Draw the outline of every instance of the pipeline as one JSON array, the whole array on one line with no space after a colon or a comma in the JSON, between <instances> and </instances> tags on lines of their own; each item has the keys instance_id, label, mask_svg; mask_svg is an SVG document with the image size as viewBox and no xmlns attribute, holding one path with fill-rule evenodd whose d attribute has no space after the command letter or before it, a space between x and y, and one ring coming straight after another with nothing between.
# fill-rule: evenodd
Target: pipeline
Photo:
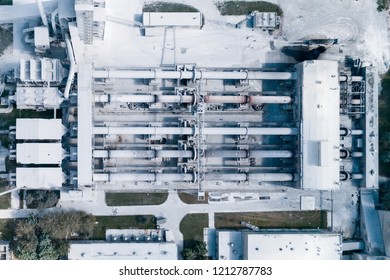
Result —
<instances>
[{"instance_id":1,"label":"pipeline","mask_svg":"<svg viewBox=\"0 0 390 280\"><path fill-rule=\"evenodd\" d=\"M93 134L112 135L124 134L133 135L196 135L196 129L189 127L128 127L126 126L122 127L118 127L107 126L103 127L93 127ZM206 135L294 135L298 134L297 128L277 127L279 128L253 127L205 127L202 132Z\"/></svg>"},{"instance_id":2,"label":"pipeline","mask_svg":"<svg viewBox=\"0 0 390 280\"><path fill-rule=\"evenodd\" d=\"M71 86L72 82L73 83L75 72L76 74L76 64L74 56L73 48L68 34L65 34L65 40L68 52L68 56L70 61L70 68L66 85L64 92L64 98L66 101L69 97L69 94Z\"/></svg>"},{"instance_id":3,"label":"pipeline","mask_svg":"<svg viewBox=\"0 0 390 280\"><path fill-rule=\"evenodd\" d=\"M42 21L42 22L44 26L48 26L48 21L44 10L43 5L41 0L36 0L36 3L38 7Z\"/></svg>"},{"instance_id":4,"label":"pipeline","mask_svg":"<svg viewBox=\"0 0 390 280\"><path fill-rule=\"evenodd\" d=\"M157 181L170 182L196 182L196 176L193 174L169 173L131 173L133 174L125 173L101 173L97 174L93 174L93 182L121 182L125 181L130 182L153 182ZM206 180L215 181L231 181L235 182L242 181L271 182L277 182L294 181L294 174L286 173L228 173L224 174L216 173L210 173L206 175Z\"/></svg>"},{"instance_id":5,"label":"pipeline","mask_svg":"<svg viewBox=\"0 0 390 280\"><path fill-rule=\"evenodd\" d=\"M343 127L341 127L340 130L340 136L345 137L345 136L356 135L363 135L364 133L364 131L362 130L353 130Z\"/></svg>"},{"instance_id":6,"label":"pipeline","mask_svg":"<svg viewBox=\"0 0 390 280\"><path fill-rule=\"evenodd\" d=\"M51 15L51 24L53 32L53 33L56 37L57 33L56 19L55 21L55 19L59 12L58 13L58 8L54 10Z\"/></svg>"},{"instance_id":7,"label":"pipeline","mask_svg":"<svg viewBox=\"0 0 390 280\"><path fill-rule=\"evenodd\" d=\"M105 70L94 70L94 78L111 79L109 78L124 79L181 79L179 80L188 79L197 80L201 79L220 80L226 79L229 80L235 79L244 80L289 80L294 78L292 73L288 72L270 72L252 71L254 70L246 71L211 71L194 69L193 71L184 71L180 70L174 71L148 70L114 70L109 69Z\"/></svg>"},{"instance_id":8,"label":"pipeline","mask_svg":"<svg viewBox=\"0 0 390 280\"><path fill-rule=\"evenodd\" d=\"M93 158L193 158L195 154L193 150L93 150ZM288 150L253 150L249 151L243 150L206 150L205 155L206 158L289 158L293 157L293 152Z\"/></svg>"},{"instance_id":9,"label":"pipeline","mask_svg":"<svg viewBox=\"0 0 390 280\"><path fill-rule=\"evenodd\" d=\"M339 81L342 82L348 81L349 82L361 82L363 79L363 77L359 76L354 76L340 75L339 77Z\"/></svg>"},{"instance_id":10,"label":"pipeline","mask_svg":"<svg viewBox=\"0 0 390 280\"><path fill-rule=\"evenodd\" d=\"M113 94L108 95L95 95L95 102L111 103L115 102L134 103L193 103L196 97L189 95L135 95ZM208 96L205 96L205 103L216 104L243 104L247 103L252 105L255 104L266 104L270 103L279 104L287 104L293 102L293 98L290 96L237 96L212 95Z\"/></svg>"}]
</instances>

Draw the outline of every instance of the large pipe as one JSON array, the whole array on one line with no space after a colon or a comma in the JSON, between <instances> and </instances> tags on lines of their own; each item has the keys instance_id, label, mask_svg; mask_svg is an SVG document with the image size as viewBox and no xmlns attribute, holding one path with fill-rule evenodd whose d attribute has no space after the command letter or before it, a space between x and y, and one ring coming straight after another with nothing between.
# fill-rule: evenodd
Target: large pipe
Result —
<instances>
[{"instance_id":1,"label":"large pipe","mask_svg":"<svg viewBox=\"0 0 390 280\"><path fill-rule=\"evenodd\" d=\"M44 10L43 5L41 1L42 0L36 0L36 3L38 7L39 11L43 24L43 25L48 26L48 22L47 17Z\"/></svg>"},{"instance_id":2,"label":"large pipe","mask_svg":"<svg viewBox=\"0 0 390 280\"><path fill-rule=\"evenodd\" d=\"M125 181L132 182L152 182L156 181L171 182L194 182L194 174L172 173L105 173L103 174L93 174L93 181L96 182L102 181L107 182L121 182ZM248 173L250 174L242 173L225 173L221 174L217 173L212 173L210 174L206 174L206 180L215 181L245 181L268 182L276 182L291 181L295 178L291 173Z\"/></svg>"},{"instance_id":3,"label":"large pipe","mask_svg":"<svg viewBox=\"0 0 390 280\"><path fill-rule=\"evenodd\" d=\"M354 76L340 75L339 77L339 81L343 82L346 81L355 82L359 82L363 80L363 77L359 76Z\"/></svg>"},{"instance_id":4,"label":"large pipe","mask_svg":"<svg viewBox=\"0 0 390 280\"><path fill-rule=\"evenodd\" d=\"M120 182L124 181L133 182L152 182L156 181L173 182L191 182L194 178L193 174L169 173L113 173L111 174L93 174L93 179L96 183L97 181L114 182Z\"/></svg>"},{"instance_id":5,"label":"large pipe","mask_svg":"<svg viewBox=\"0 0 390 280\"><path fill-rule=\"evenodd\" d=\"M351 135L363 135L364 133L364 131L362 130L351 130Z\"/></svg>"},{"instance_id":6,"label":"large pipe","mask_svg":"<svg viewBox=\"0 0 390 280\"><path fill-rule=\"evenodd\" d=\"M345 137L345 136L354 135L363 135L364 133L364 131L362 130L353 130L343 127L341 127L340 130L340 136Z\"/></svg>"},{"instance_id":7,"label":"large pipe","mask_svg":"<svg viewBox=\"0 0 390 280\"><path fill-rule=\"evenodd\" d=\"M195 97L190 95L141 95L112 94L108 95L95 95L95 102L101 102L105 103L110 102L138 103L193 103ZM205 97L205 102L213 104L242 104L246 103L253 104L264 104L268 103L283 104L287 104L292 102L293 100L291 96L243 96L211 95Z\"/></svg>"},{"instance_id":8,"label":"large pipe","mask_svg":"<svg viewBox=\"0 0 390 280\"><path fill-rule=\"evenodd\" d=\"M293 79L292 73L288 72L272 72L248 71L209 71L205 70L183 71L173 71L151 70L114 70L109 69L105 70L94 70L94 77L108 79L112 78L121 79L191 79L196 80L200 79L223 80L221 79L260 80L286 80Z\"/></svg>"},{"instance_id":9,"label":"large pipe","mask_svg":"<svg viewBox=\"0 0 390 280\"><path fill-rule=\"evenodd\" d=\"M57 34L57 30L56 21L55 19L58 14L58 8L54 10L51 14L51 24L53 32L56 37Z\"/></svg>"},{"instance_id":10,"label":"large pipe","mask_svg":"<svg viewBox=\"0 0 390 280\"><path fill-rule=\"evenodd\" d=\"M195 153L191 150L93 150L93 158L153 158L157 157L166 158L193 158ZM243 150L208 150L204 153L206 158L245 158L249 157L254 158L290 158L294 155L292 151L284 150L253 150L249 151Z\"/></svg>"},{"instance_id":11,"label":"large pipe","mask_svg":"<svg viewBox=\"0 0 390 280\"><path fill-rule=\"evenodd\" d=\"M64 92L64 99L66 100L69 98L69 94L71 86L73 82L74 76L76 72L76 64L74 56L73 48L68 34L66 32L65 36L65 40L68 52L68 56L70 61L70 67L68 75L68 77L66 85Z\"/></svg>"},{"instance_id":12,"label":"large pipe","mask_svg":"<svg viewBox=\"0 0 390 280\"><path fill-rule=\"evenodd\" d=\"M135 135L195 135L195 129L188 127L121 127L117 127L107 126L105 127L93 127L93 134L112 135L124 134ZM281 127L277 128L253 127L205 127L202 132L206 135L296 135L298 132L297 128L291 128Z\"/></svg>"}]
</instances>

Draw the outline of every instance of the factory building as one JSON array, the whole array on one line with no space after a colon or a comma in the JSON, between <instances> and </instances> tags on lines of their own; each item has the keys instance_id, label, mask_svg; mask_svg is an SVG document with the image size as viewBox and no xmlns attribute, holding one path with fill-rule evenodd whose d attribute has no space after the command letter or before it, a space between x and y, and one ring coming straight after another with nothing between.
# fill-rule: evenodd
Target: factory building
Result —
<instances>
[{"instance_id":1,"label":"factory building","mask_svg":"<svg viewBox=\"0 0 390 280\"><path fill-rule=\"evenodd\" d=\"M159 260L178 260L178 249L175 243L166 241L168 233L163 229L153 230L155 229L126 229L122 230L112 229L108 229L106 232L106 241L74 241L70 242L68 259L73 260Z\"/></svg>"},{"instance_id":2,"label":"factory building","mask_svg":"<svg viewBox=\"0 0 390 280\"><path fill-rule=\"evenodd\" d=\"M78 157L77 172L77 185L98 185L107 184L148 190L165 189L197 189L200 200L206 191L234 190L247 191L259 190L264 186L287 187L321 190L338 190L342 183L359 182L363 178L362 171L355 172L354 161L359 161L363 153L362 147L346 147L343 141L351 144L351 138L362 139L363 130L343 127L342 122L355 126L353 114L362 114L358 112L344 114L340 105L341 87L345 79L354 79L356 83L362 83L364 78L341 76L338 61L308 61L278 72L265 71L261 69L198 69L187 65L170 70L154 69L131 69L95 68L91 65L80 65L78 76L78 91L86 94L78 94L78 110L83 113L77 122ZM247 85L256 85L256 90Z\"/></svg>"},{"instance_id":3,"label":"factory building","mask_svg":"<svg viewBox=\"0 0 390 280\"><path fill-rule=\"evenodd\" d=\"M263 232L241 231L217 231L217 259L222 260L340 260L342 252L342 238L340 234L327 232L315 231L267 231Z\"/></svg>"}]
</instances>

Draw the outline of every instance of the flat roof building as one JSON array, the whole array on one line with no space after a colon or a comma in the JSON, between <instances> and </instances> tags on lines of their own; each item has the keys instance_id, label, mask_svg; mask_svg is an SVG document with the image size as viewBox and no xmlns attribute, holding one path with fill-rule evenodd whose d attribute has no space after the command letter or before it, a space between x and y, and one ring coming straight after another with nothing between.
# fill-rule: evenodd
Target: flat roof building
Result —
<instances>
[{"instance_id":1,"label":"flat roof building","mask_svg":"<svg viewBox=\"0 0 390 280\"><path fill-rule=\"evenodd\" d=\"M176 243L159 242L161 243L110 243L102 241L74 241L70 243L68 258L70 260L144 260L178 260L178 249Z\"/></svg>"},{"instance_id":2,"label":"flat roof building","mask_svg":"<svg viewBox=\"0 0 390 280\"><path fill-rule=\"evenodd\" d=\"M44 167L34 168L16 167L16 186L21 188L44 189L57 188L61 188L65 180L65 177L63 173L61 168L53 167Z\"/></svg>"},{"instance_id":3,"label":"flat roof building","mask_svg":"<svg viewBox=\"0 0 390 280\"><path fill-rule=\"evenodd\" d=\"M297 83L297 97L300 98L301 116L300 120L301 142L301 188L308 189L327 190L338 189L340 184L340 165L339 161L340 157L340 94L338 61L318 61L306 61L297 65L298 76Z\"/></svg>"},{"instance_id":4,"label":"flat roof building","mask_svg":"<svg viewBox=\"0 0 390 280\"><path fill-rule=\"evenodd\" d=\"M342 251L342 238L341 234L322 231L290 231L282 230L280 231L217 231L217 235L218 259L223 260L316 260L337 260L341 259Z\"/></svg>"},{"instance_id":5,"label":"flat roof building","mask_svg":"<svg viewBox=\"0 0 390 280\"><path fill-rule=\"evenodd\" d=\"M60 165L64 156L64 151L62 147L61 143L18 143L16 146L16 157L17 163L26 164L53 164Z\"/></svg>"},{"instance_id":6,"label":"flat roof building","mask_svg":"<svg viewBox=\"0 0 390 280\"><path fill-rule=\"evenodd\" d=\"M29 119L16 119L16 139L21 140L60 140L65 133L65 128L62 124L61 119Z\"/></svg>"}]
</instances>

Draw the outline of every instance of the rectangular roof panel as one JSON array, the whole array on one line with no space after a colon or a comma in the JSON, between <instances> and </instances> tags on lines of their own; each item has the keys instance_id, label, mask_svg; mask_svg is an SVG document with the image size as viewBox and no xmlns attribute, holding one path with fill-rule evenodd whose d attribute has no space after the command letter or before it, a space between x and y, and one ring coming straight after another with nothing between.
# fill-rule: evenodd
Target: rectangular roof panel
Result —
<instances>
[{"instance_id":1,"label":"rectangular roof panel","mask_svg":"<svg viewBox=\"0 0 390 280\"><path fill-rule=\"evenodd\" d=\"M247 233L244 233L243 239L244 247L244 259L253 260L340 260L342 253L342 238L340 234L334 233L262 233L251 232Z\"/></svg>"},{"instance_id":2,"label":"rectangular roof panel","mask_svg":"<svg viewBox=\"0 0 390 280\"><path fill-rule=\"evenodd\" d=\"M63 157L63 151L61 143L17 143L16 149L17 163L26 164L61 164Z\"/></svg>"},{"instance_id":3,"label":"rectangular roof panel","mask_svg":"<svg viewBox=\"0 0 390 280\"><path fill-rule=\"evenodd\" d=\"M338 61L318 61L306 61L298 65L298 69L300 88L297 89L300 94L300 101L302 110L301 121L302 181L302 188L307 189L330 190L339 188L339 173L340 169L339 158L340 134L340 91L339 86Z\"/></svg>"},{"instance_id":4,"label":"rectangular roof panel","mask_svg":"<svg viewBox=\"0 0 390 280\"><path fill-rule=\"evenodd\" d=\"M61 168L43 168L45 167L39 168L32 168L16 167L16 186L19 187L38 189L47 188L47 189L52 188L60 188L65 180L64 175Z\"/></svg>"},{"instance_id":5,"label":"rectangular roof panel","mask_svg":"<svg viewBox=\"0 0 390 280\"><path fill-rule=\"evenodd\" d=\"M65 132L65 130L61 122L61 119L16 119L16 139L21 140L60 140Z\"/></svg>"},{"instance_id":6,"label":"rectangular roof panel","mask_svg":"<svg viewBox=\"0 0 390 280\"><path fill-rule=\"evenodd\" d=\"M178 26L197 27L201 28L202 22L202 17L201 13L197 12L182 12L184 13L179 12L175 13L175 12L168 13L148 12L143 12L143 25L146 27L150 27L157 26L155 27L166 26Z\"/></svg>"}]
</instances>

